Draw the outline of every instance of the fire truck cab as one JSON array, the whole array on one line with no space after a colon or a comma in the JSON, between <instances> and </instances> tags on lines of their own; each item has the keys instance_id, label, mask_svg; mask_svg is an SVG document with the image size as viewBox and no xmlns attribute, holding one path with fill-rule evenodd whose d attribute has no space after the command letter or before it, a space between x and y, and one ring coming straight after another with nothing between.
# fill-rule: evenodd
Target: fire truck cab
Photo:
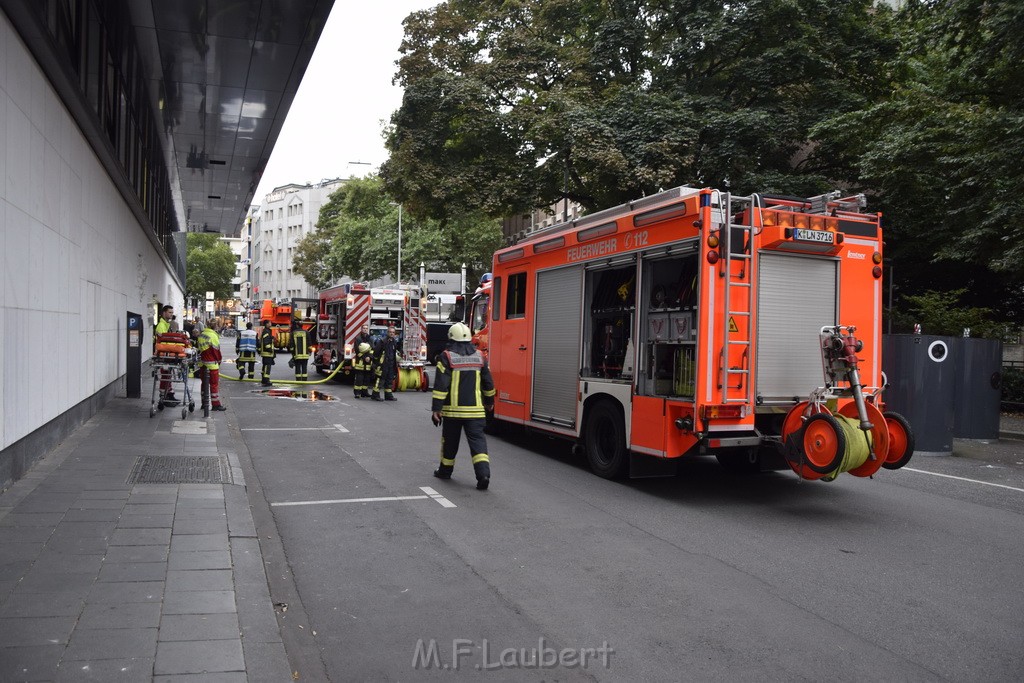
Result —
<instances>
[{"instance_id":1,"label":"fire truck cab","mask_svg":"<svg viewBox=\"0 0 1024 683\"><path fill-rule=\"evenodd\" d=\"M584 447L593 472L609 478L623 475L644 456L665 460L713 452L725 466L736 469L792 468L802 479L831 479L844 470L860 477L907 463L914 445L907 421L893 413L883 416L881 359L882 237L879 214L863 213L863 196L842 198L836 193L807 199L753 195L742 198L712 189L681 187L541 231L494 254L492 278L477 290L469 318L475 342L487 355L497 388L494 419L578 441Z\"/></svg>"}]
</instances>

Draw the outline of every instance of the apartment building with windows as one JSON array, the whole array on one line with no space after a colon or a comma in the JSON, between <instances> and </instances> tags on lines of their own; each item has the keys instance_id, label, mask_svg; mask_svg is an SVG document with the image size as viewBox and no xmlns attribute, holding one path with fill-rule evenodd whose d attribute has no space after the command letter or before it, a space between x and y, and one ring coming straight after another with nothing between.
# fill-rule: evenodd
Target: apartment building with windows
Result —
<instances>
[{"instance_id":1,"label":"apartment building with windows","mask_svg":"<svg viewBox=\"0 0 1024 683\"><path fill-rule=\"evenodd\" d=\"M293 270L293 262L298 242L315 229L321 206L328 201L329 196L347 181L337 178L313 183L284 185L276 188L264 197L259 209L258 217L252 221L253 231L252 241L253 265L253 300L267 299L284 300L296 298L316 298L317 290Z\"/></svg>"}]
</instances>

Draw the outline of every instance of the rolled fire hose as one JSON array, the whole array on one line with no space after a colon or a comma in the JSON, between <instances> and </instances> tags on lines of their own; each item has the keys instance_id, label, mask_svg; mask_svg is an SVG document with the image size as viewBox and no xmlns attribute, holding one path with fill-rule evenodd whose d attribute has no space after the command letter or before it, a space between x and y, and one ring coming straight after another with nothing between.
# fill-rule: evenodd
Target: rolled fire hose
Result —
<instances>
[{"instance_id":1,"label":"rolled fire hose","mask_svg":"<svg viewBox=\"0 0 1024 683\"><path fill-rule=\"evenodd\" d=\"M847 417L839 414L832 414L843 430L845 436L846 448L842 460L837 468L821 479L825 481L830 481L834 479L840 474L857 468L867 462L870 452L873 438L871 432L860 430L860 419Z\"/></svg>"}]
</instances>

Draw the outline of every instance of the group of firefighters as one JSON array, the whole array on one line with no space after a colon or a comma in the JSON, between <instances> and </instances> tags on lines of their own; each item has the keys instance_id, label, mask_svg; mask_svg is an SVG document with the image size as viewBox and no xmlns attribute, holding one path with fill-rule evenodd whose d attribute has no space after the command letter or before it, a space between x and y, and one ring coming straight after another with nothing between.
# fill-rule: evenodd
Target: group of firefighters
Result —
<instances>
[{"instance_id":1,"label":"group of firefighters","mask_svg":"<svg viewBox=\"0 0 1024 683\"><path fill-rule=\"evenodd\" d=\"M490 480L490 463L484 431L487 414L493 410L495 388L487 363L472 342L470 329L462 322L450 327L448 348L439 355L432 394L431 422L442 429L440 462L433 475L441 479L451 479L461 434L464 430L470 451L478 489L487 490ZM396 401L392 390L397 376L400 358L397 330L390 326L385 337L375 344L369 333L369 327L364 325L357 340L354 367L354 397L383 401ZM270 372L277 355L270 323L265 321L258 335L249 322L236 339L236 363L241 379L254 378L257 355L262 361L261 385L271 385ZM213 328L198 320L191 329L199 356L199 372L203 382L204 399L208 390L213 411L225 411L219 396L219 370L222 359L219 336ZM292 355L288 365L294 368L297 381L306 381L310 346L307 332L298 326L292 331L289 349ZM158 335L171 329L172 308L166 306L155 329ZM167 392L166 400L174 400L173 394Z\"/></svg>"}]
</instances>

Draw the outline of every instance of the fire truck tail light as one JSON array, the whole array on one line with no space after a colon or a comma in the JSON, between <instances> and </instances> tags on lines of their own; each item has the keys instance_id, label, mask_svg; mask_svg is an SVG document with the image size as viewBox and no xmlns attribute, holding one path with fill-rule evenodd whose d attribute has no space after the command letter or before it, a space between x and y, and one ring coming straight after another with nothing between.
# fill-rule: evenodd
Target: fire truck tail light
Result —
<instances>
[{"instance_id":1,"label":"fire truck tail light","mask_svg":"<svg viewBox=\"0 0 1024 683\"><path fill-rule=\"evenodd\" d=\"M723 405L706 405L702 406L702 415L705 420L710 419L735 418L739 418L743 416L743 410L744 406L740 404L727 404Z\"/></svg>"},{"instance_id":2,"label":"fire truck tail light","mask_svg":"<svg viewBox=\"0 0 1024 683\"><path fill-rule=\"evenodd\" d=\"M351 294L349 294L346 298L346 303L348 307L350 307L354 305L355 297Z\"/></svg>"},{"instance_id":3,"label":"fire truck tail light","mask_svg":"<svg viewBox=\"0 0 1024 683\"><path fill-rule=\"evenodd\" d=\"M710 234L707 239L707 246L712 249L716 248L719 244L719 239L717 234Z\"/></svg>"},{"instance_id":4,"label":"fire truck tail light","mask_svg":"<svg viewBox=\"0 0 1024 683\"><path fill-rule=\"evenodd\" d=\"M872 274L876 279L881 277L882 275L882 267L875 265L872 270Z\"/></svg>"},{"instance_id":5,"label":"fire truck tail light","mask_svg":"<svg viewBox=\"0 0 1024 683\"><path fill-rule=\"evenodd\" d=\"M706 258L708 263L713 265L717 263L719 259L719 254L715 251L708 251Z\"/></svg>"},{"instance_id":6,"label":"fire truck tail light","mask_svg":"<svg viewBox=\"0 0 1024 683\"><path fill-rule=\"evenodd\" d=\"M348 343L344 345L344 353L346 357L351 357L353 354L353 348L352 344Z\"/></svg>"},{"instance_id":7,"label":"fire truck tail light","mask_svg":"<svg viewBox=\"0 0 1024 683\"><path fill-rule=\"evenodd\" d=\"M764 227L772 227L778 225L778 213L774 211L762 211L762 223Z\"/></svg>"},{"instance_id":8,"label":"fire truck tail light","mask_svg":"<svg viewBox=\"0 0 1024 683\"><path fill-rule=\"evenodd\" d=\"M879 251L878 253L877 251L872 254L872 259L873 263L877 264L881 264L883 259L882 260L882 256Z\"/></svg>"},{"instance_id":9,"label":"fire truck tail light","mask_svg":"<svg viewBox=\"0 0 1024 683\"><path fill-rule=\"evenodd\" d=\"M810 219L810 228L818 230L824 230L826 227L826 223L824 217L820 216L812 216Z\"/></svg>"}]
</instances>

